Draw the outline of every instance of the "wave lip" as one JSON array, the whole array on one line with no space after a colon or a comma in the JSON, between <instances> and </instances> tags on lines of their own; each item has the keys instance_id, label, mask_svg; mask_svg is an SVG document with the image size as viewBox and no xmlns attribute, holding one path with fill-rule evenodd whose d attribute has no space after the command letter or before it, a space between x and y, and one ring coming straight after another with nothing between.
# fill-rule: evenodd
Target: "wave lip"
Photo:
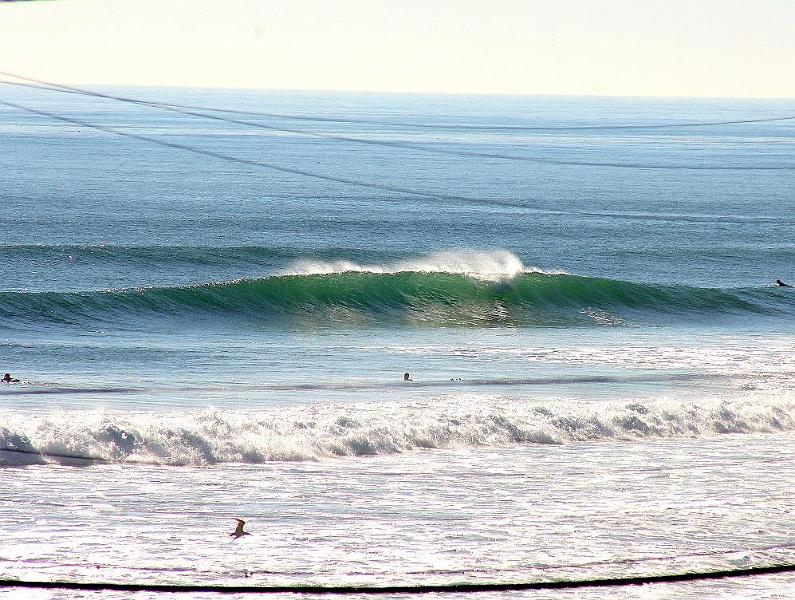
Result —
<instances>
[{"instance_id":1,"label":"wave lip","mask_svg":"<svg viewBox=\"0 0 795 600\"><path fill-rule=\"evenodd\" d=\"M611 326L632 323L659 323L661 318L701 320L729 314L788 314L795 308L795 294L775 288L721 290L686 286L644 284L601 278L580 276L525 267L516 256L506 251L440 253L378 265L364 265L350 261L301 261L282 274L262 278L184 286L84 292L0 293L0 317L5 321L37 325L50 323L84 325L98 322L137 325L164 316L190 321L201 320L203 325L214 319L242 319L279 327L308 326L331 327L357 325L450 326Z\"/></svg>"},{"instance_id":2,"label":"wave lip","mask_svg":"<svg viewBox=\"0 0 795 600\"><path fill-rule=\"evenodd\" d=\"M379 274L416 273L439 273L463 275L484 280L498 281L513 278L522 273L536 273L563 274L563 271L546 271L533 267L525 267L519 258L509 251L497 250L493 251L448 251L432 253L420 258L405 259L382 265L364 265L351 261L340 260L336 261L303 260L294 262L292 266L284 271L283 275L305 275L334 274L355 272Z\"/></svg>"},{"instance_id":3,"label":"wave lip","mask_svg":"<svg viewBox=\"0 0 795 600\"><path fill-rule=\"evenodd\" d=\"M795 431L795 404L792 397L733 401L711 399L695 402L660 399L601 403L579 407L565 402L519 402L476 395L459 395L447 397L431 397L421 402L336 406L309 405L245 411L198 410L190 413L148 415L113 412L55 412L34 416L18 413L5 414L0 429L0 465L36 464L56 460L70 464L92 462L204 465L219 463L262 463L270 461L308 461L404 453L422 449L451 449L535 444L546 445L686 437L703 437L723 434Z\"/></svg>"}]
</instances>

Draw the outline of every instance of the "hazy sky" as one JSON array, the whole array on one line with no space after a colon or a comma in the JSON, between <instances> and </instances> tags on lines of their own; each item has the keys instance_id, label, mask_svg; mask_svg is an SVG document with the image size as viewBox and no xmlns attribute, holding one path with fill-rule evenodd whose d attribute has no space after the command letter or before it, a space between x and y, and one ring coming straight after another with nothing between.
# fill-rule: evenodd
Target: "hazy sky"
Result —
<instances>
[{"instance_id":1,"label":"hazy sky","mask_svg":"<svg viewBox=\"0 0 795 600\"><path fill-rule=\"evenodd\" d=\"M0 69L63 83L110 83L262 88L550 94L795 97L795 0L236 0L58 0L50 2L0 2Z\"/></svg>"}]
</instances>

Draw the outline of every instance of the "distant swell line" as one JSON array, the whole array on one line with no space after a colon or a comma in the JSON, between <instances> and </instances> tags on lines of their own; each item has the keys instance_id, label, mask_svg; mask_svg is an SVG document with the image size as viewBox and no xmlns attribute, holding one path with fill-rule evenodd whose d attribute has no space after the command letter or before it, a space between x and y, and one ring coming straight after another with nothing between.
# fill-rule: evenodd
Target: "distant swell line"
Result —
<instances>
[{"instance_id":1,"label":"distant swell line","mask_svg":"<svg viewBox=\"0 0 795 600\"><path fill-rule=\"evenodd\" d=\"M60 385L48 385L35 382L24 382L19 385L0 387L0 397L51 395L97 395L179 393L202 393L222 391L254 392L343 391L370 391L394 389L405 390L435 388L451 388L515 386L547 386L593 384L627 384L693 381L707 379L714 380L726 377L718 374L675 373L655 375L632 375L626 376L604 375L516 378L480 378L444 380L432 380L405 382L349 382L331 383L303 382L276 384L239 384L191 386L87 387L72 387Z\"/></svg>"}]
</instances>

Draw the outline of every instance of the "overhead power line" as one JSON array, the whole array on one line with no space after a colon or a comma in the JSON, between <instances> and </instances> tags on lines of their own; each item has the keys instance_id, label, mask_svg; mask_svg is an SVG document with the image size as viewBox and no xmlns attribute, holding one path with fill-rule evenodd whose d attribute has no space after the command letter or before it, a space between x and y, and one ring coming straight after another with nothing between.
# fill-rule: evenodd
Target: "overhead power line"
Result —
<instances>
[{"instance_id":1,"label":"overhead power line","mask_svg":"<svg viewBox=\"0 0 795 600\"><path fill-rule=\"evenodd\" d=\"M333 141L410 150L434 154L473 158L515 161L528 163L557 165L662 170L795 170L795 165L774 165L768 166L738 165L700 165L696 164L660 165L628 162L579 160L521 156L513 154L453 149L400 141L354 137L271 125L198 112L186 106L138 99L92 91L45 81L0 71L0 74L30 81L40 85L30 86L47 91L64 92L106 99L164 110L190 116L267 130L319 138ZM794 117L780 117L775 120L795 119ZM303 171L304 176L314 176ZM199 110L221 110L201 108ZM235 112L224 110L220 112Z\"/></svg>"},{"instance_id":2,"label":"overhead power line","mask_svg":"<svg viewBox=\"0 0 795 600\"><path fill-rule=\"evenodd\" d=\"M439 124L385 121L377 119L362 119L255 111L184 104L147 100L146 102L164 107L168 107L289 120L298 121L372 125L393 127L444 130L498 131L527 131L544 132L620 130L633 130L722 126L795 120L795 115L716 121L701 121L651 124L573 125L569 126L557 125L483 125L443 123ZM0 75L31 82L35 85L18 82L0 80L0 83L38 89L83 95L95 95L92 91L53 83L8 72L0 71ZM131 102L136 99L125 98Z\"/></svg>"},{"instance_id":3,"label":"overhead power line","mask_svg":"<svg viewBox=\"0 0 795 600\"><path fill-rule=\"evenodd\" d=\"M17 109L74 125L147 142L166 147L183 150L193 153L245 165L268 169L279 172L309 177L323 180L396 193L443 199L482 203L477 199L454 195L440 194L385 184L381 184L307 171L302 169L281 166L264 161L248 159L151 137L85 121L5 101L0 100L0 104Z\"/></svg>"},{"instance_id":4,"label":"overhead power line","mask_svg":"<svg viewBox=\"0 0 795 600\"><path fill-rule=\"evenodd\" d=\"M0 453L8 453L35 456L41 458L49 458L69 460L79 460L91 462L102 463L108 462L107 460L101 457L88 456L84 455L42 451L19 448L0 448Z\"/></svg>"},{"instance_id":5,"label":"overhead power line","mask_svg":"<svg viewBox=\"0 0 795 600\"><path fill-rule=\"evenodd\" d=\"M598 578L578 580L559 580L511 583L469 583L373 586L343 585L330 586L316 585L232 586L202 584L190 585L92 582L0 580L0 588L53 589L88 591L125 591L129 592L255 594L372 595L450 593L480 593L499 592L635 586L653 584L676 583L768 575L795 572L795 563L761 567L754 567L702 572L656 575L644 575L610 578Z\"/></svg>"}]
</instances>

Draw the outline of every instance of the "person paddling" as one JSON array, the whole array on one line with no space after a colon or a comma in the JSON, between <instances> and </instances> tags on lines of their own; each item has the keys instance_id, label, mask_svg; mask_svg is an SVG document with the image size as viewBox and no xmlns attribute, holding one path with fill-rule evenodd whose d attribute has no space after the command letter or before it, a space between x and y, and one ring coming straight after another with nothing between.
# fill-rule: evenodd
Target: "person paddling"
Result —
<instances>
[{"instance_id":1,"label":"person paddling","mask_svg":"<svg viewBox=\"0 0 795 600\"><path fill-rule=\"evenodd\" d=\"M776 280L776 285L779 287L785 287L790 288L793 286L788 284L787 284L782 281L779 279Z\"/></svg>"},{"instance_id":2,"label":"person paddling","mask_svg":"<svg viewBox=\"0 0 795 600\"><path fill-rule=\"evenodd\" d=\"M10 373L5 373L0 381L0 382L9 383L15 383L20 381L19 379L13 378L11 377Z\"/></svg>"}]
</instances>

